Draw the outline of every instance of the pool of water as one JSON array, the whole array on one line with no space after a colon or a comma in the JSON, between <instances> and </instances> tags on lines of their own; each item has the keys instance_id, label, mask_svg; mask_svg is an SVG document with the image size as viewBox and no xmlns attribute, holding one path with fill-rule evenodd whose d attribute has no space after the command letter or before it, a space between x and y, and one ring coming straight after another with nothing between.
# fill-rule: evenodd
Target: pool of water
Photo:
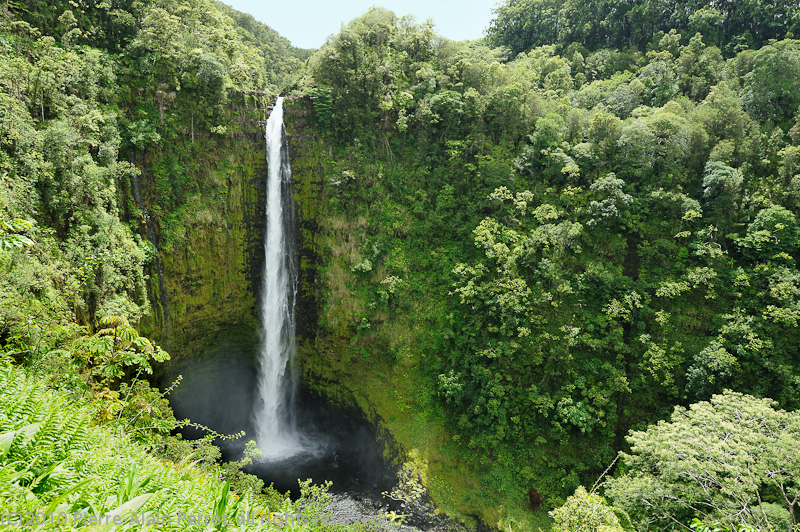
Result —
<instances>
[{"instance_id":1,"label":"pool of water","mask_svg":"<svg viewBox=\"0 0 800 532\"><path fill-rule=\"evenodd\" d=\"M283 460L263 460L255 462L244 470L257 476L283 493L287 491L299 497L298 479L311 479L316 484L331 481L330 492L374 498L391 489L395 481L393 470L383 463L383 446L377 441L375 428L356 410L337 408L301 390L298 403L297 422L303 442L303 450ZM247 435L243 439L219 443L225 460L239 460L244 444L255 435L251 419L256 383L255 352L258 340L255 332L242 329L227 331L210 344L202 355L185 364L168 367L162 378L162 387L166 387L180 374L184 379L169 398L178 419L188 418L221 433L232 434L245 431ZM204 433L188 428L183 435L188 438L198 438Z\"/></svg>"},{"instance_id":2,"label":"pool of water","mask_svg":"<svg viewBox=\"0 0 800 532\"><path fill-rule=\"evenodd\" d=\"M383 446L376 437L376 428L365 419L359 410L335 407L301 389L298 401L297 424L302 434L303 450L283 460L260 460L245 468L246 472L257 476L282 493L289 492L294 499L300 495L298 480L311 479L314 484L332 483L328 490L332 495L327 522L331 524L366 523L371 529L392 532L467 532L464 526L441 516L434 516L432 506L415 504L413 509L381 495L398 485L397 472L383 461ZM251 418L257 382L255 362L258 339L256 331L240 328L226 331L208 345L202 354L183 364L173 364L161 372L160 383L162 388L168 387L179 374L183 377L181 384L169 396L177 419L189 419L224 434L247 433L245 437L237 440L218 442L225 460L240 460L245 445L254 435ZM408 514L408 524L399 526L386 520L386 511ZM187 428L182 435L187 438L199 438L205 433Z\"/></svg>"}]
</instances>

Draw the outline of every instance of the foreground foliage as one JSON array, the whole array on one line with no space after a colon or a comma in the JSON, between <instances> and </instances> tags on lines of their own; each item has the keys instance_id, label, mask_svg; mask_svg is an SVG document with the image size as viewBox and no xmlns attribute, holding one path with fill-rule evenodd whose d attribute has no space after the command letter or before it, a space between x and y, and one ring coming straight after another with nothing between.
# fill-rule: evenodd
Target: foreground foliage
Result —
<instances>
[{"instance_id":1,"label":"foreground foliage","mask_svg":"<svg viewBox=\"0 0 800 532\"><path fill-rule=\"evenodd\" d=\"M84 528L95 530L114 530L116 516L126 524L133 518L138 523L161 530L272 530L279 524L284 529L300 531L316 530L321 526L327 501L326 493L306 482L303 487L303 497L294 504L289 499L274 496L270 499L256 491L230 492L230 480L223 483L198 464L197 456L189 455L179 462L166 462L153 457L128 437L115 434L108 427L91 426L88 408L75 406L64 394L48 390L34 377L15 367L5 357L0 360L0 455L0 502L3 524L17 527L29 522L42 529ZM188 516L210 520L206 523L188 521Z\"/></svg>"}]
</instances>

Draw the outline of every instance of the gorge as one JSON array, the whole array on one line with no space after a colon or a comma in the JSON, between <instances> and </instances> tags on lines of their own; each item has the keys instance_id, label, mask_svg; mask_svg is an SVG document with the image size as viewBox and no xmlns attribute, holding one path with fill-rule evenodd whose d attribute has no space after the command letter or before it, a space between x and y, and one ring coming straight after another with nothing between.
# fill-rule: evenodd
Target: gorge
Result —
<instances>
[{"instance_id":1,"label":"gorge","mask_svg":"<svg viewBox=\"0 0 800 532\"><path fill-rule=\"evenodd\" d=\"M0 473L0 508L118 511L171 509L225 516L321 511L329 494L292 477L333 478L332 494L370 499L386 491L397 506L372 509L401 522L412 497L423 499L469 528L571 532L599 515L604 530L792 530L798 521L800 421L800 222L800 7L784 2L515 0L502 3L484 39L460 43L440 38L433 27L376 7L346 24L318 50L298 50L267 26L214 0L33 0L0 6Z\"/></svg>"},{"instance_id":2,"label":"gorge","mask_svg":"<svg viewBox=\"0 0 800 532\"><path fill-rule=\"evenodd\" d=\"M296 301L298 290L298 255L294 240L297 232L289 145L283 126L283 97L277 97L266 122L266 180L264 258L258 301L260 323L255 331L242 326L221 332L213 342L180 371L185 380L173 394L172 402L177 414L224 433L246 432L253 435L262 455L245 469L279 490L300 497L299 479L310 479L319 484L331 482L333 523L386 523L383 510L402 510L396 500L384 496L396 488L398 479L391 461L399 459L398 450L386 435L379 441L377 421L369 421L358 408L344 404L327 404L326 399L301 388L296 359ZM220 442L225 460L240 460L244 449L243 441ZM429 528L433 522L425 513L419 512L411 518L415 524ZM177 369L168 367L165 387L176 375ZM454 525L438 519L440 530L452 529ZM183 433L188 437L202 437L202 432L188 430Z\"/></svg>"}]
</instances>

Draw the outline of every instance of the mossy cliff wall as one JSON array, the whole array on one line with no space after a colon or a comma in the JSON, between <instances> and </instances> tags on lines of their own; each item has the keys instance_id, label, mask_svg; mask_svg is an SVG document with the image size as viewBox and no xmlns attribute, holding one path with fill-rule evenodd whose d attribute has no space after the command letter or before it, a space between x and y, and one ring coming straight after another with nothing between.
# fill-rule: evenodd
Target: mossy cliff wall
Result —
<instances>
[{"instance_id":1,"label":"mossy cliff wall","mask_svg":"<svg viewBox=\"0 0 800 532\"><path fill-rule=\"evenodd\" d=\"M513 494L491 493L484 490L489 473L466 464L457 442L446 430L445 414L435 402L426 379L428 359L418 351L422 325L416 321L412 312L402 316L372 307L387 272L380 266L366 273L361 267L370 238L369 233L380 222L341 205L348 198L341 190L342 176L353 176L368 188L371 179L380 179L380 164L360 158L357 153L334 153L320 136L311 101L307 98L288 98L284 115L290 147L298 213L301 260L299 317L301 325L298 346L305 388L326 400L343 406L356 407L378 428L378 434L385 445L385 457L418 473L432 498L443 512L477 528L485 524L499 526L509 517L523 529L533 530L546 526L546 515L534 524L524 502Z\"/></svg>"},{"instance_id":2,"label":"mossy cliff wall","mask_svg":"<svg viewBox=\"0 0 800 532\"><path fill-rule=\"evenodd\" d=\"M159 277L159 260L154 260L150 269L149 295L154 312L140 324L141 329L169 351L174 361L198 356L206 345L221 331L245 324L255 325L255 301L263 258L264 207L266 173L264 127L269 105L275 97L261 94L229 93L225 107L224 132L212 133L197 126L194 117L175 111L171 119L175 138L166 140L162 148L146 150L137 157L144 203L148 206L157 234L156 240L163 271L163 282ZM190 192L182 196L182 204L167 210L158 196L164 192L164 183L188 182ZM140 235L148 239L145 216L140 216Z\"/></svg>"},{"instance_id":3,"label":"mossy cliff wall","mask_svg":"<svg viewBox=\"0 0 800 532\"><path fill-rule=\"evenodd\" d=\"M327 161L332 157L328 148L315 132L312 122L313 113L310 100L303 95L289 96L284 103L284 120L291 162L294 193L298 223L296 239L299 255L299 287L297 317L300 344L311 341L316 335L320 300L320 279L319 270L323 263L320 247L320 237L319 233L321 218L324 214L323 197Z\"/></svg>"},{"instance_id":4,"label":"mossy cliff wall","mask_svg":"<svg viewBox=\"0 0 800 532\"><path fill-rule=\"evenodd\" d=\"M358 409L376 428L378 438L384 447L384 458L399 463L405 461L406 453L391 432L375 405L358 385L358 375L353 372L342 372L338 362L349 358L352 330L343 322L344 326L336 330L321 325L320 320L325 312L324 305L333 304L327 280L327 272L331 265L330 255L331 225L338 225L332 218L325 200L326 181L333 170L334 162L330 147L319 135L319 130L314 121L313 107L310 98L303 96L287 97L284 106L284 120L289 144L298 220L297 238L300 260L298 310L298 353L303 373L303 386L311 393L341 407Z\"/></svg>"},{"instance_id":5,"label":"mossy cliff wall","mask_svg":"<svg viewBox=\"0 0 800 532\"><path fill-rule=\"evenodd\" d=\"M137 154L135 160L141 171L142 198L153 219L163 272L164 294L160 286L158 262L154 259L150 267L149 296L154 311L139 324L142 330L170 352L174 363L197 357L223 330L257 328L256 306L264 260L263 237L267 168L265 156L265 123L276 95L232 93L228 95L225 135L219 135L197 129L191 131L191 117L167 115L182 136L161 149L149 149ZM319 247L319 232L326 162L331 160L329 149L315 132L310 99L302 96L290 96L285 101L285 121L291 159L298 219L297 236L300 259L298 311L300 344L312 345L316 335L320 294L319 269L322 263ZM170 212L159 210L159 182L184 180L181 169L192 169L188 178L202 182L208 191L189 196L185 204ZM140 214L138 225L141 238L149 239L146 217ZM177 158L181 164L164 164L171 158Z\"/></svg>"},{"instance_id":6,"label":"mossy cliff wall","mask_svg":"<svg viewBox=\"0 0 800 532\"><path fill-rule=\"evenodd\" d=\"M376 428L379 440L384 444L384 458L399 464L407 460L405 449L393 432L398 428L386 419L387 411L379 397L391 395L390 386L383 386L381 394L374 394L377 368L371 368L352 362L354 329L351 289L356 290L346 282L352 274L349 268L350 256L341 248L356 246L363 228L359 220L345 220L331 210L326 200L326 181L336 170L336 163L330 147L320 136L314 120L313 105L308 97L293 97L286 100L284 118L290 150L295 196L298 208L298 240L300 256L300 273L298 313L298 352L303 374L303 386L311 393L342 407L359 409ZM342 280L346 286L333 286Z\"/></svg>"},{"instance_id":7,"label":"mossy cliff wall","mask_svg":"<svg viewBox=\"0 0 800 532\"><path fill-rule=\"evenodd\" d=\"M315 392L337 403L353 406L354 398L351 391L344 388L336 376L321 370L326 365L319 349L320 344L328 336L319 323L321 307L324 303L324 271L327 267L326 252L322 248L325 239L322 233L329 222L324 198L325 182L329 174L333 156L328 145L319 135L314 123L313 107L309 97L289 97L285 103L284 119L289 144L298 221L298 243L300 259L298 310L298 354L303 370L304 384ZM348 335L343 331L340 340L345 343Z\"/></svg>"}]
</instances>

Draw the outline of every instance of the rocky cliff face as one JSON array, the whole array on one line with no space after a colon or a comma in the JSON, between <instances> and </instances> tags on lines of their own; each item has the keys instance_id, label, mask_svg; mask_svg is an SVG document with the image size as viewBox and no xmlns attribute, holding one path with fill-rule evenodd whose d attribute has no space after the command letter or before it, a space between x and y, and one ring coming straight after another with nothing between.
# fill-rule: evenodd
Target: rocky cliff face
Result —
<instances>
[{"instance_id":1,"label":"rocky cliff face","mask_svg":"<svg viewBox=\"0 0 800 532\"><path fill-rule=\"evenodd\" d=\"M161 291L157 264L154 260L150 269L149 291L153 312L140 326L143 332L151 336L178 361L195 356L222 331L244 326L257 327L256 306L264 257L263 243L266 176L264 126L274 95L231 94L230 99L230 122L226 136L201 135L196 132L194 142L203 146L199 149L192 147L191 135L167 149L174 153L199 153L204 160L204 179L214 179L222 192L212 199L204 198L177 213L153 213L163 271L165 291ZM319 275L320 259L318 228L322 209L325 163L331 156L325 143L314 132L310 100L296 95L285 101L285 121L289 140L298 217L297 239L300 255L300 279L298 307L299 334L303 343L314 342L320 297ZM142 200L151 211L156 203L159 176L154 169L168 150L141 153L136 162L141 170ZM168 242L162 234L163 221L175 216L181 217L176 224L183 229L182 238ZM153 240L143 218L140 229L141 237Z\"/></svg>"},{"instance_id":2,"label":"rocky cliff face","mask_svg":"<svg viewBox=\"0 0 800 532\"><path fill-rule=\"evenodd\" d=\"M334 232L331 231L332 220L325 202L325 186L333 166L333 154L329 145L320 137L315 123L312 102L307 96L288 97L284 104L284 117L290 150L295 197L298 208L298 243L300 259L298 310L298 354L303 374L303 385L307 392L339 407L360 412L375 428L378 441L383 445L384 459L399 465L407 460L406 453L389 429L377 407L357 384L359 380L358 372L343 372L339 362L348 360L352 331L346 320L342 320L340 327L321 326L320 319L325 312L323 306L332 302L326 272L332 264L328 255Z\"/></svg>"},{"instance_id":3,"label":"rocky cliff face","mask_svg":"<svg viewBox=\"0 0 800 532\"><path fill-rule=\"evenodd\" d=\"M284 104L285 110L284 118L290 150L294 191L298 217L297 238L300 257L298 312L298 333L301 343L312 340L316 334L320 300L320 282L319 269L322 264L319 229L320 219L324 212L323 203L323 195L326 171L326 160L330 160L331 155L325 143L316 133L311 121L312 113L311 102L306 96L288 97Z\"/></svg>"},{"instance_id":4,"label":"rocky cliff face","mask_svg":"<svg viewBox=\"0 0 800 532\"><path fill-rule=\"evenodd\" d=\"M174 213L154 213L163 270L163 284L166 290L161 290L157 264L154 260L150 270L149 293L154 313L140 325L143 332L151 336L171 354L174 361L196 356L221 331L243 325L255 326L255 302L263 260L264 205L266 176L264 125L268 105L275 97L234 93L229 96L230 118L225 136L193 131L183 139L159 151L144 152L137 162L142 171L141 182L145 205L156 205L159 174L155 169L167 154L181 154L180 157L193 158L194 167L200 167L203 176L187 176L212 182L216 192L208 198L199 193ZM170 230L180 237L164 238L165 223L171 223ZM143 220L140 232L145 239L148 235Z\"/></svg>"}]
</instances>

